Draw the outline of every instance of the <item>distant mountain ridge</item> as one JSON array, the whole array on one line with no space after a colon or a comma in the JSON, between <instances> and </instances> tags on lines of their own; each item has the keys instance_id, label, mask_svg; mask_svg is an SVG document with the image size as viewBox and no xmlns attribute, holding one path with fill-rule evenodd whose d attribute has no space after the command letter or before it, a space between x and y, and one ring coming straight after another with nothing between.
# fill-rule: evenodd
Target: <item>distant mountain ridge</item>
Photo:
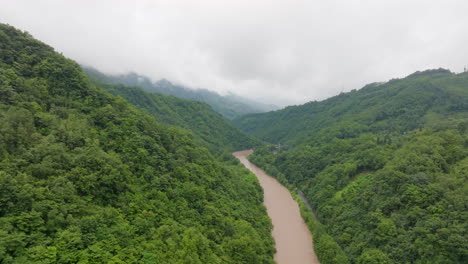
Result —
<instances>
[{"instance_id":1,"label":"distant mountain ridge","mask_svg":"<svg viewBox=\"0 0 468 264\"><path fill-rule=\"evenodd\" d=\"M250 114L234 119L233 123L243 130L269 142L276 143L286 143L295 145L312 136L323 128L332 129L345 122L349 124L347 131L331 132L336 133L351 134L355 131L395 131L402 132L433 124L432 119L444 119L448 114L467 111L468 103L465 99L468 95L468 90L464 87L468 74L456 74L444 69L436 69L414 73L402 79L393 79L384 83L374 83L366 85L362 89L340 94L320 102L309 102L305 104L296 106L289 106L281 110L258 114Z\"/></svg>"},{"instance_id":2,"label":"distant mountain ridge","mask_svg":"<svg viewBox=\"0 0 468 264\"><path fill-rule=\"evenodd\" d=\"M145 91L140 87L117 84L105 83L94 81L96 85L117 96L121 96L130 103L146 111L153 116L160 122L170 125L177 126L187 129L194 133L195 141L206 147L214 153L219 153L223 151L231 152L237 150L246 149L261 145L261 141L241 131L221 115L213 110L208 104L196 101L178 98L174 96L158 93L151 93Z\"/></svg>"},{"instance_id":3,"label":"distant mountain ridge","mask_svg":"<svg viewBox=\"0 0 468 264\"><path fill-rule=\"evenodd\" d=\"M91 67L82 66L83 70L87 73L90 78L95 80L117 84L121 84L129 86L137 86L141 87L148 92L166 94L185 99L208 103L215 111L220 113L228 119L232 119L246 114L266 112L279 109L278 106L257 102L253 100L232 94L230 94L223 96L215 92L204 89L192 89L179 85L174 84L164 78L154 83L150 78L135 73L131 73L120 75L111 75L105 74Z\"/></svg>"}]
</instances>

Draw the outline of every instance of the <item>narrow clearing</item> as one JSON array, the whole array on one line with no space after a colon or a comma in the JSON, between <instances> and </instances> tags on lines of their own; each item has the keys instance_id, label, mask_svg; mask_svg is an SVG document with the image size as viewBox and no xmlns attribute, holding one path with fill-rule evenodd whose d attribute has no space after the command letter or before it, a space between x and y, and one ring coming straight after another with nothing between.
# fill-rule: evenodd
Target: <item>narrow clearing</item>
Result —
<instances>
[{"instance_id":1,"label":"narrow clearing","mask_svg":"<svg viewBox=\"0 0 468 264\"><path fill-rule=\"evenodd\" d=\"M272 235L276 244L276 250L275 259L278 264L319 264L318 258L313 250L313 243L311 234L301 216L298 205L291 195L288 189L281 185L277 180L272 177L267 175L264 171L254 165L247 160L247 156L253 152L252 150L246 150L233 153L234 156L239 159L242 164L256 175L259 180L260 184L264 190L264 203L267 209L268 214L272 221L273 225Z\"/></svg>"}]
</instances>

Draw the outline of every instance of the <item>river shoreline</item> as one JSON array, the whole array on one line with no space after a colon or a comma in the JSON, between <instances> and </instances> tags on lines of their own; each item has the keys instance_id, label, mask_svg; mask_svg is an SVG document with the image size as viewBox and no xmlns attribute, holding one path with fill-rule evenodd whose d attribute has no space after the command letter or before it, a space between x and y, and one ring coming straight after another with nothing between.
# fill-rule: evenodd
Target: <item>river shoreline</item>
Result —
<instances>
[{"instance_id":1,"label":"river shoreline","mask_svg":"<svg viewBox=\"0 0 468 264\"><path fill-rule=\"evenodd\" d=\"M308 228L300 214L300 210L298 205L287 188L282 185L274 178L268 175L262 170L247 160L247 156L254 152L251 150L233 152L234 156L239 159L242 164L256 175L264 191L264 203L273 225L272 235L275 241L276 248L275 261L279 264L319 264L318 259L313 249L313 242L311 234Z\"/></svg>"}]
</instances>

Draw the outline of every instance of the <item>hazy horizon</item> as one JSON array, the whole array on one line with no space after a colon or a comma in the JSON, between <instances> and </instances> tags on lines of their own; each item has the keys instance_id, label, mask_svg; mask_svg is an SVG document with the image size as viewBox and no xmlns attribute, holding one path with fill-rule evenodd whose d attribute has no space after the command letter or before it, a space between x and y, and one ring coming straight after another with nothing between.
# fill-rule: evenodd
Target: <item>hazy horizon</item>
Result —
<instances>
[{"instance_id":1,"label":"hazy horizon","mask_svg":"<svg viewBox=\"0 0 468 264\"><path fill-rule=\"evenodd\" d=\"M459 0L437 1L382 1L304 1L300 0L250 1L151 1L147 0L127 1L92 1L66 2L57 0L15 1L1 0L0 21L29 32L36 38L50 45L66 56L84 65L88 65L108 74L121 74L132 72L149 77L154 81L164 79L191 88L201 88L224 94L229 92L252 99L282 106L324 99L375 82L384 82L394 78L402 78L416 71L439 68L449 69L453 72L461 72L468 63L468 53L464 52L468 33L468 17L464 14L468 7L468 2Z\"/></svg>"},{"instance_id":2,"label":"hazy horizon","mask_svg":"<svg viewBox=\"0 0 468 264\"><path fill-rule=\"evenodd\" d=\"M174 82L165 78L153 80L150 76L143 75L133 71L124 72L120 73L104 72L90 65L79 64L83 67L99 71L99 72L109 76L123 76L133 74L147 78L149 78L153 83L157 83L159 81L167 81L174 85L181 86L188 89L195 90L207 90L211 92L217 93L218 95L225 96L233 95L234 96L240 96L245 99L251 100L256 102L263 103L258 99L240 95L230 91L223 93L201 87L190 87L185 85L181 83ZM364 84L360 87L345 91L340 91L337 93L324 98L308 100L303 102L286 104L277 104L266 102L262 102L265 104L269 104L277 107L280 109L284 108L288 106L302 105L311 102L318 102L326 100L343 93L351 92L351 90L358 90L368 85L375 83L379 84L383 84L393 79L401 79L418 72L422 72L426 71L443 69L451 71L450 69L440 68L427 68L429 69L418 70L414 72L409 73L402 76L394 77L384 81L377 81ZM457 72L450 71L456 75ZM459 73L463 73L465 69Z\"/></svg>"}]
</instances>

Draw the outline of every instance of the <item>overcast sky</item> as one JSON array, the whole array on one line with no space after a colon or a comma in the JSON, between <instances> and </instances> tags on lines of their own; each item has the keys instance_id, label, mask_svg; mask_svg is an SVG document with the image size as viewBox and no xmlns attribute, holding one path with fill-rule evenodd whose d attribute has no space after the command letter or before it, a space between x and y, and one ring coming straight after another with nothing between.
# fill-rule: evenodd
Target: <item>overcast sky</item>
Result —
<instances>
[{"instance_id":1,"label":"overcast sky","mask_svg":"<svg viewBox=\"0 0 468 264\"><path fill-rule=\"evenodd\" d=\"M320 0L194 0L190 1L174 0L161 1L155 0L81 0L77 1L53 0L0 0L0 22L7 23L30 33L70 58L109 73L121 73L132 71L148 76L155 80L165 78L173 82L196 88L204 88L223 93L231 91L237 94L281 105L302 103L313 100L320 100L353 89L357 89L370 82L386 81L392 78L403 77L415 71L442 67L460 73L468 62L468 0Z\"/></svg>"}]
</instances>

